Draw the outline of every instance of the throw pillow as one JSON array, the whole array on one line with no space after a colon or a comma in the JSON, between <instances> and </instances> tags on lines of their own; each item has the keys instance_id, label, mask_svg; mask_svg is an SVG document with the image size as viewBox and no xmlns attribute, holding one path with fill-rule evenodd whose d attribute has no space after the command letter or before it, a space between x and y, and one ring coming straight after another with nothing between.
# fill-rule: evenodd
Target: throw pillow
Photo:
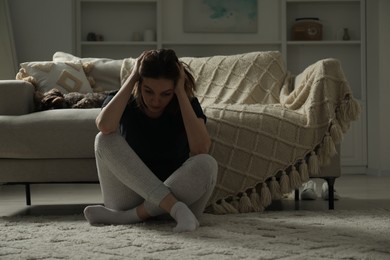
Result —
<instances>
[{"instance_id":1,"label":"throw pillow","mask_svg":"<svg viewBox=\"0 0 390 260\"><path fill-rule=\"evenodd\" d=\"M115 90L119 89L121 85L120 82L120 71L122 64L123 60L116 60L105 58L81 58L68 53L62 52L56 52L53 56L53 61L57 62L58 61L80 61L84 65L91 65L91 69L89 73L86 73L88 78L91 79L91 86L94 92L99 92Z\"/></svg>"},{"instance_id":2,"label":"throw pillow","mask_svg":"<svg viewBox=\"0 0 390 260\"><path fill-rule=\"evenodd\" d=\"M44 61L40 62L27 62L20 64L21 68L18 74L24 76L21 78L32 77L37 91L46 92L54 88L56 88L63 93L75 92L86 93L92 92L92 89L82 67L82 63L80 61L72 62L53 62Z\"/></svg>"}]
</instances>

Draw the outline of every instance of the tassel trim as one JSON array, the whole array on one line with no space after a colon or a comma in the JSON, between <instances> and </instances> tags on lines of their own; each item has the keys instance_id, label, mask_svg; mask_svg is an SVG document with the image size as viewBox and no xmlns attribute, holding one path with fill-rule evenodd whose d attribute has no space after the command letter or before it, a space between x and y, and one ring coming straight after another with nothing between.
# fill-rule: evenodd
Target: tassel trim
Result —
<instances>
[{"instance_id":1,"label":"tassel trim","mask_svg":"<svg viewBox=\"0 0 390 260\"><path fill-rule=\"evenodd\" d=\"M318 176L320 172L319 160L318 159L317 154L313 151L312 151L309 158L308 162L308 166L309 174L312 176Z\"/></svg>"},{"instance_id":2,"label":"tassel trim","mask_svg":"<svg viewBox=\"0 0 390 260\"><path fill-rule=\"evenodd\" d=\"M239 213L239 212L234 206L227 202L223 199L221 201L221 205L225 211L226 213L235 214Z\"/></svg>"},{"instance_id":3,"label":"tassel trim","mask_svg":"<svg viewBox=\"0 0 390 260\"><path fill-rule=\"evenodd\" d=\"M333 140L329 133L326 133L323 144L324 153L330 157L336 156L337 152L334 141Z\"/></svg>"},{"instance_id":4,"label":"tassel trim","mask_svg":"<svg viewBox=\"0 0 390 260\"><path fill-rule=\"evenodd\" d=\"M340 108L340 112L343 120L347 122L356 120L361 112L361 107L358 101L351 96L352 95L347 95L346 99L341 103Z\"/></svg>"},{"instance_id":5,"label":"tassel trim","mask_svg":"<svg viewBox=\"0 0 390 260\"><path fill-rule=\"evenodd\" d=\"M252 204L250 198L248 197L246 192L243 192L243 194L240 199L239 204L239 212L242 213L248 213L252 211Z\"/></svg>"},{"instance_id":6,"label":"tassel trim","mask_svg":"<svg viewBox=\"0 0 390 260\"><path fill-rule=\"evenodd\" d=\"M266 182L265 181L262 185L261 192L261 205L264 207L268 207L272 202L272 196L270 191L268 187Z\"/></svg>"},{"instance_id":7,"label":"tassel trim","mask_svg":"<svg viewBox=\"0 0 390 260\"><path fill-rule=\"evenodd\" d=\"M250 195L250 199L252 206L254 212L263 212L266 206L263 206L261 201L260 198L259 194L257 193L256 188L253 188L251 193ZM267 206L269 206L268 204Z\"/></svg>"},{"instance_id":8,"label":"tassel trim","mask_svg":"<svg viewBox=\"0 0 390 260\"><path fill-rule=\"evenodd\" d=\"M299 171L302 183L304 183L308 181L309 181L309 177L308 168L307 164L305 160L302 160L300 165L299 166Z\"/></svg>"},{"instance_id":9,"label":"tassel trim","mask_svg":"<svg viewBox=\"0 0 390 260\"><path fill-rule=\"evenodd\" d=\"M335 145L336 144L340 144L342 140L343 136L343 132L339 123L337 119L333 119L331 124L330 131L330 135Z\"/></svg>"},{"instance_id":10,"label":"tassel trim","mask_svg":"<svg viewBox=\"0 0 390 260\"><path fill-rule=\"evenodd\" d=\"M299 172L297 171L295 166L292 166L292 169L289 175L290 183L291 190L292 189L298 189L302 184L302 183Z\"/></svg>"},{"instance_id":11,"label":"tassel trim","mask_svg":"<svg viewBox=\"0 0 390 260\"><path fill-rule=\"evenodd\" d=\"M285 194L290 192L291 190L290 186L290 182L289 178L284 170L282 173L282 175L280 179L280 189L282 194Z\"/></svg>"},{"instance_id":12,"label":"tassel trim","mask_svg":"<svg viewBox=\"0 0 390 260\"><path fill-rule=\"evenodd\" d=\"M274 175L271 179L271 181L269 183L269 187L271 195L272 200L277 200L281 199L282 195L280 186L278 181L277 181L275 176Z\"/></svg>"}]
</instances>

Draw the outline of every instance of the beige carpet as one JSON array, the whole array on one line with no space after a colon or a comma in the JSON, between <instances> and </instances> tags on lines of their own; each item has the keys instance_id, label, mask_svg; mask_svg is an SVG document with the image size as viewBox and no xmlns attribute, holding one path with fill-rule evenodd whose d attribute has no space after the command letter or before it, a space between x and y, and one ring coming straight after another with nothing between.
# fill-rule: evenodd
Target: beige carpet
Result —
<instances>
[{"instance_id":1,"label":"beige carpet","mask_svg":"<svg viewBox=\"0 0 390 260\"><path fill-rule=\"evenodd\" d=\"M390 259L390 210L354 211L339 210L331 211L267 211L260 214L254 213L231 215L205 215L200 228L194 233L175 234L171 232L174 222L164 220L135 225L93 227L88 225L81 215L68 216L16 217L0 218L0 259L219 259Z\"/></svg>"}]
</instances>

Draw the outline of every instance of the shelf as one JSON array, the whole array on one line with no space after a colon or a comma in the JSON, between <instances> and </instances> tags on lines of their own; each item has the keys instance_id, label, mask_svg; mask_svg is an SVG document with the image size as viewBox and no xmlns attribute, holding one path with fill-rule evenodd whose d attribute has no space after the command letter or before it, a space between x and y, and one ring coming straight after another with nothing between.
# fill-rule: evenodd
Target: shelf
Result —
<instances>
[{"instance_id":1,"label":"shelf","mask_svg":"<svg viewBox=\"0 0 390 260\"><path fill-rule=\"evenodd\" d=\"M155 3L159 0L111 0L108 2L113 3L144 3L149 3L147 2L154 3ZM108 1L106 0L78 0L81 2L100 2L105 3Z\"/></svg>"},{"instance_id":2,"label":"shelf","mask_svg":"<svg viewBox=\"0 0 390 260\"><path fill-rule=\"evenodd\" d=\"M116 44L123 44L123 42L131 42L134 36L141 37L146 30L152 30L157 33L157 26L158 28L157 17L158 10L157 5L157 0L150 1L132 0L116 0L112 1L102 0L78 0L77 5L77 27L77 36L81 44L85 45L88 33L93 33L104 36L104 41ZM148 20L144 18L148 16Z\"/></svg>"},{"instance_id":3,"label":"shelf","mask_svg":"<svg viewBox=\"0 0 390 260\"><path fill-rule=\"evenodd\" d=\"M331 4L337 3L354 2L360 3L360 0L286 0L287 3L333 3Z\"/></svg>"},{"instance_id":4,"label":"shelf","mask_svg":"<svg viewBox=\"0 0 390 260\"><path fill-rule=\"evenodd\" d=\"M278 41L262 42L263 41L255 42L225 42L227 41L221 42L191 42L169 41L165 41L161 43L167 45L279 45L283 42L279 41Z\"/></svg>"},{"instance_id":5,"label":"shelf","mask_svg":"<svg viewBox=\"0 0 390 260\"><path fill-rule=\"evenodd\" d=\"M113 45L120 46L128 46L137 45L135 46L144 45L157 45L157 42L153 41L154 42L144 41L132 41L134 42L126 41L95 41L97 42L91 41L83 41L80 43L84 46L115 46Z\"/></svg>"},{"instance_id":6,"label":"shelf","mask_svg":"<svg viewBox=\"0 0 390 260\"><path fill-rule=\"evenodd\" d=\"M287 41L287 45L360 45L361 43L361 41L357 40L351 40L349 41Z\"/></svg>"},{"instance_id":7,"label":"shelf","mask_svg":"<svg viewBox=\"0 0 390 260\"><path fill-rule=\"evenodd\" d=\"M308 17L315 17L319 19L323 26L322 31L323 38L332 41L342 41L344 28L348 28L350 38L356 41L360 41L364 36L362 32L364 24L361 22L362 8L363 8L359 0L330 0L332 1L314 0L307 1L299 0L285 0L286 4L285 8L286 13L285 17L286 27L286 33L287 41L291 41L292 39L291 31L297 18Z\"/></svg>"}]
</instances>

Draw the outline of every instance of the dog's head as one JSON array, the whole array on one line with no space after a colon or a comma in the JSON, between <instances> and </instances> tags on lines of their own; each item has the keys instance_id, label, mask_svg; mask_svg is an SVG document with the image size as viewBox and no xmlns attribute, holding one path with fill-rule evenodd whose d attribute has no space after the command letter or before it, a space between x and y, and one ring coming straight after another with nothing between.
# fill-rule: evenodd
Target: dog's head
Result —
<instances>
[{"instance_id":1,"label":"dog's head","mask_svg":"<svg viewBox=\"0 0 390 260\"><path fill-rule=\"evenodd\" d=\"M37 92L35 95L36 104L39 111L46 110L55 109L68 108L69 106L65 99L63 94L57 89L51 89L51 90L42 94L42 93Z\"/></svg>"}]
</instances>

